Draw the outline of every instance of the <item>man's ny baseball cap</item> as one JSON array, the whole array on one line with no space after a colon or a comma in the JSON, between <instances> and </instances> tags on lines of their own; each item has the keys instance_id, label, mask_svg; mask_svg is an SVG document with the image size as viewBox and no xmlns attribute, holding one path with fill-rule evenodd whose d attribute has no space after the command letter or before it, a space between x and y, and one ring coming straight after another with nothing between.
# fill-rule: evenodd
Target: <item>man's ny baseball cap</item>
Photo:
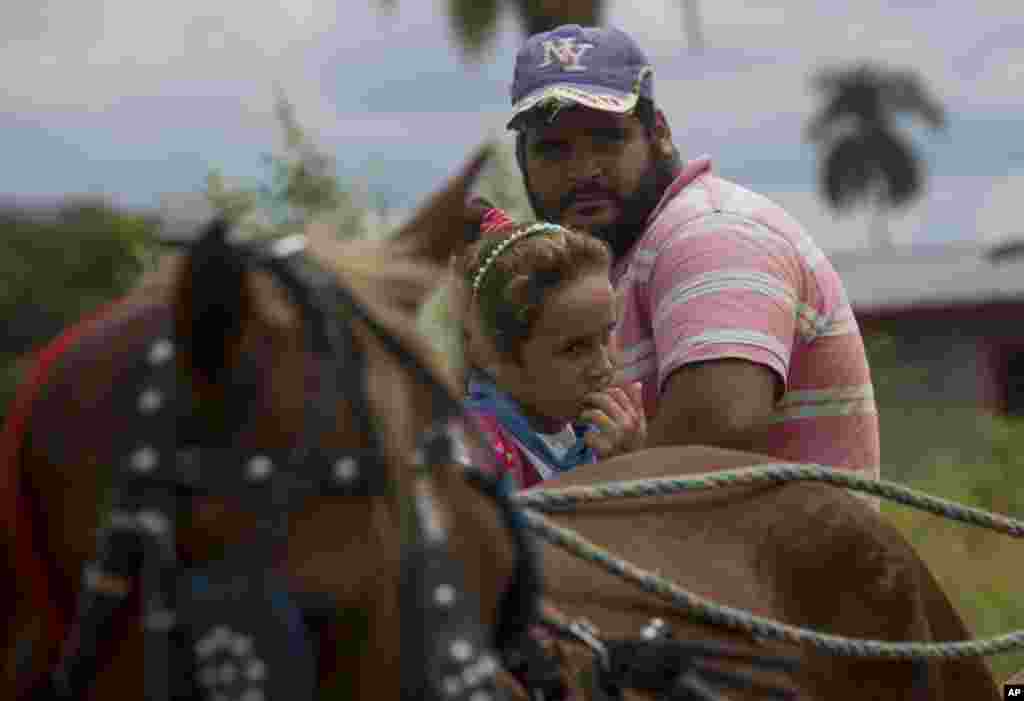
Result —
<instances>
[{"instance_id":1,"label":"man's ny baseball cap","mask_svg":"<svg viewBox=\"0 0 1024 701\"><path fill-rule=\"evenodd\" d=\"M514 114L507 127L516 129L518 117L538 107L548 110L551 120L563 106L577 104L594 109L618 113L627 113L634 109L640 96L653 101L653 70L646 56L637 43L623 31L612 27L586 27L570 24L530 36L517 55L511 93Z\"/></svg>"}]
</instances>

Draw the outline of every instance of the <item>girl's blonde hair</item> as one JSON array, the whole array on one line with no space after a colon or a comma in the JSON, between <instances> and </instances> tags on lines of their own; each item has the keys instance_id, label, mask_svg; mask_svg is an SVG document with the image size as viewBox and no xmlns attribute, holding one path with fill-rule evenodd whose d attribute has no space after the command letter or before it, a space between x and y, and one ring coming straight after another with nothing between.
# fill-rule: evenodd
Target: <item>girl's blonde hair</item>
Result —
<instances>
[{"instance_id":1,"label":"girl's blonde hair","mask_svg":"<svg viewBox=\"0 0 1024 701\"><path fill-rule=\"evenodd\" d=\"M521 346L529 337L543 307L544 300L550 292L591 272L607 270L611 263L611 252L605 243L587 234L556 225L531 222L503 226L472 244L455 263L456 278L462 289L463 313L477 313L486 334L490 337L499 353L518 361Z\"/></svg>"}]
</instances>

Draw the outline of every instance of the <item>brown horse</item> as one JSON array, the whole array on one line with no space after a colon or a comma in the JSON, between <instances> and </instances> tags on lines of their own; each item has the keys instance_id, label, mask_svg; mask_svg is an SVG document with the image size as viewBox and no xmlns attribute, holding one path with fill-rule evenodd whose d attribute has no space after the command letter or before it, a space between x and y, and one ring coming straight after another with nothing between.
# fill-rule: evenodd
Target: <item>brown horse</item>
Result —
<instances>
[{"instance_id":1,"label":"brown horse","mask_svg":"<svg viewBox=\"0 0 1024 701\"><path fill-rule=\"evenodd\" d=\"M246 542L265 530L276 507L305 482L291 475L268 495L269 510L254 514L234 494L188 497L190 518L179 524L175 552L182 563L199 566L242 548L267 562L294 595L322 596L329 617L319 633L318 685L345 698L398 698L411 662L399 641L412 637L422 598L408 599L403 580L429 581L437 572L408 572L408 554L446 538L443 548L462 575L438 586L439 606L464 602L464 614L485 629L495 626L499 600L514 574L516 548L493 501L468 484L454 461L422 465L423 429L437 424L439 387L450 391L427 344L413 333L412 313L437 281L439 267L461 242L462 208L470 181L487 156L483 152L392 241L382 245L342 244L325 235L310 234L308 246L321 277L352 293L352 304L334 310L350 333L351 346L334 358L312 347L307 314L281 286L281 275L241 264L222 234L174 259L124 299L79 326L41 354L33 392L23 392L7 432L3 473L2 588L9 593L0 598L4 674L0 699L38 693L67 646L83 589L83 566L98 557L96 532L115 497L108 491L115 466L124 462L118 447L138 437L139 420L124 396L139 400L139 412L159 406L159 395L134 391L133 368L173 357L169 373L196 411L185 418L197 438L232 436L231 449L248 451L247 476L254 481L287 469L266 455L293 455L302 435L313 439L308 447L325 454L378 457L372 478L381 488L369 496L311 494L294 508L272 548ZM87 699L137 699L143 697L145 654L140 580L102 572L88 586L127 598L98 647ZM338 481L353 478L353 462L337 461L326 466ZM150 470L154 455L132 452L132 469ZM231 465L202 462L203 480ZM146 631L160 627L160 620L146 618ZM464 646L455 657L478 657ZM322 391L333 380L337 394Z\"/></svg>"},{"instance_id":2,"label":"brown horse","mask_svg":"<svg viewBox=\"0 0 1024 701\"><path fill-rule=\"evenodd\" d=\"M865 502L836 487L807 482L765 487L734 487L662 497L584 504L575 511L551 516L553 520L640 567L655 571L701 597L770 618L831 634L876 640L928 642L965 640L972 637L940 587L906 540ZM585 617L606 637L634 637L653 617L665 620L679 638L727 640L759 652L796 654L802 662L792 679L802 699L828 701L926 698L930 700L1001 699L986 663L978 658L927 663L927 686L915 679L918 672L910 662L854 660L777 642L752 641L748 636L690 622L668 603L558 548L544 548L545 598L568 617ZM705 447L655 449L622 456L557 477L543 488L700 473L777 462L767 457ZM582 645L557 643L567 665L578 673L591 667L593 654ZM729 692L728 699L765 698L756 694L743 696Z\"/></svg>"},{"instance_id":3,"label":"brown horse","mask_svg":"<svg viewBox=\"0 0 1024 701\"><path fill-rule=\"evenodd\" d=\"M21 412L26 424L4 468L7 528L1 533L10 597L0 598L6 679L0 698L14 698L54 667L74 615L83 565L96 556L95 536L117 442L136 427L114 400L140 348L148 347L159 324L172 324L183 343L174 360L200 412L197 425L207 432L232 428L232 418L256 407L239 443L269 453L292 448L308 426L307 406L317 390L318 371L297 309L264 273L247 269L221 292L236 295L234 322L198 333L193 310L210 298L194 283L205 266L188 255L119 304L85 325L40 381L44 389ZM796 624L846 636L915 641L962 639L970 636L930 574L903 539L860 501L831 486L794 484L782 487L745 488L590 506L555 519L578 529L591 540L661 573L707 598ZM370 434L356 421L364 408L374 417L390 487L375 498L323 496L311 499L292 517L277 567L295 592L326 593L335 614L321 638L320 688L337 689L338 698L398 698L406 691L398 673L410 662L400 641L409 639L415 612L402 600L403 544L408 543L407 503L421 497L413 466L419 432L436 419L436 389L409 371L408 361L392 353L367 323L350 321L363 366L367 407L358 406L359 387L336 399L336 419L321 436L320 447L332 451L366 451ZM552 547L544 548L548 599L567 615L586 617L605 635L634 638L653 616L665 619L679 638L726 640L759 652L794 652L805 662L794 680L806 699L906 698L916 687L912 665L894 662L856 662L691 624L666 604ZM465 177L413 220L397 243L378 248L320 242L315 251L383 327L428 368L435 368L429 350L412 332L411 312L439 276L419 263L443 263L461 239ZM487 628L499 623L498 602L513 579L515 552L493 504L467 485L452 465L439 461L430 481L453 561L460 563L466 592L473 593L473 617ZM665 449L621 457L562 477L554 486L700 472L768 462L768 458L705 448ZM182 560L197 564L232 551L254 531L256 519L230 498L197 498L190 521L177 534ZM88 697L137 699L143 690L144 648L137 601L132 615L120 619ZM981 660L928 665L929 699L997 698L991 677ZM557 643L566 678L574 685L592 656L578 644ZM257 392L234 401L240 383L222 380L217 366L249 372ZM230 266L206 270L233 280ZM9 679L20 664L19 686Z\"/></svg>"}]
</instances>

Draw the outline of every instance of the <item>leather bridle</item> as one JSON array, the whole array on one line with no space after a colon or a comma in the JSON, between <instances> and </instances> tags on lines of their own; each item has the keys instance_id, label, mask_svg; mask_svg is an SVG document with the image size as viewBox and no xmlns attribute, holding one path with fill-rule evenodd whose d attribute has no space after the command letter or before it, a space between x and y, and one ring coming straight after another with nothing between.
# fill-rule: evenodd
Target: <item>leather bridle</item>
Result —
<instances>
[{"instance_id":1,"label":"leather bridle","mask_svg":"<svg viewBox=\"0 0 1024 701\"><path fill-rule=\"evenodd\" d=\"M125 608L131 590L140 593L144 644L144 697L149 701L194 698L222 701L269 701L314 699L318 688L316 639L309 630L333 613L331 599L292 592L274 569L274 554L287 539L289 518L314 496L339 495L371 498L387 492L387 469L365 388L365 357L354 337L350 320L357 320L433 394L434 420L420 435L416 452L411 537L402 542L400 676L403 701L485 701L496 696L495 676L499 662L493 651L515 646L536 617L541 584L535 555L502 483L476 468L465 467L469 480L496 501L516 547L514 578L502 596L495 630L484 629L473 594L465 590L433 497L431 474L438 465L460 463L461 406L419 359L381 325L344 285L304 254L304 238L290 237L267 243L229 243L227 224L216 220L192 247L193 254L230 256L245 269L265 270L286 290L301 313L309 349L319 364L319 392L306 404L302 435L289 451L245 451L234 435L194 435L192 396L180 387L174 357L179 350L170 320L161 333L138 348L138 360L118 382L114 407L135 417L118 450L109 523L98 533L97 558L85 568L75 631L42 696L81 698L100 669L100 644L111 635L116 614ZM176 533L195 496L233 497L258 517L255 537L213 564L189 568L177 558ZM336 428L340 397L350 400L353 416L368 444L357 453L337 454L324 448L323 436ZM227 380L228 395L248 396L254 379L244 365Z\"/></svg>"},{"instance_id":2,"label":"leather bridle","mask_svg":"<svg viewBox=\"0 0 1024 701\"><path fill-rule=\"evenodd\" d=\"M289 519L312 497L332 495L372 498L388 492L387 467L367 394L365 354L356 342L351 323L358 320L432 395L434 420L418 437L409 512L412 527L401 545L400 606L400 684L402 701L490 701L501 697L495 680L499 664L519 681L532 701L560 701L569 695L561 670L531 631L540 624L541 579L535 546L509 496L510 483L467 463L462 432L474 430L457 401L422 362L376 320L351 291L304 254L304 238L290 237L267 243L228 243L226 223L215 221L192 247L192 257L229 256L239 270L265 270L285 289L301 312L308 347L319 364L319 390L306 405L301 436L288 451L246 450L233 430L218 436L196 429L191 394L180 387L174 356L180 350L169 318L161 331L138 345L136 358L113 394L114 410L135 418L115 451L112 507L107 525L98 532L97 558L85 567L74 632L55 671L35 691L33 700L82 698L98 674L102 646L135 591L140 595L144 646L144 698L148 701L199 699L206 701L309 701L319 692L316 628L330 620L337 607L330 596L292 591L275 569L275 554L287 539ZM488 630L479 619L479 603L464 586L433 496L433 468L462 463L466 479L496 503L517 552L512 581L500 598L494 629ZM639 640L602 640L577 627L545 623L550 632L594 649L595 663L588 694L597 701L618 701L626 688L641 689L673 701L714 699L702 692L692 659L735 655L725 648L646 636ZM189 567L178 559L176 535L196 496L232 497L258 517L254 537L215 563ZM355 453L332 453L321 439L338 425L337 406L344 395L366 445ZM227 393L241 410L259 378L255 368L243 363L226 379ZM743 655L753 667L790 669L789 660ZM753 685L745 676L724 672L713 680L741 688ZM767 687L772 697L791 698L787 692Z\"/></svg>"}]
</instances>

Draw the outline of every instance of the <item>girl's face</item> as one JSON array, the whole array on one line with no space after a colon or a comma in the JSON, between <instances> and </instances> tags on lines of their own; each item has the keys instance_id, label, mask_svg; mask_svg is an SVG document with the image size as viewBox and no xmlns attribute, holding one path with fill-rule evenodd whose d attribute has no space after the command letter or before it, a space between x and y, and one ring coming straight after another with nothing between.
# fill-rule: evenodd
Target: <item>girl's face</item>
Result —
<instances>
[{"instance_id":1,"label":"girl's face","mask_svg":"<svg viewBox=\"0 0 1024 701\"><path fill-rule=\"evenodd\" d=\"M499 356L487 369L493 374L499 387L519 402L528 413L537 419L563 422L575 420L584 408L584 399L591 393L607 387L612 382L614 366L610 344L616 317L614 293L606 271L586 273L572 282L563 284L546 295L543 307L530 336L521 347L521 362Z\"/></svg>"}]
</instances>

